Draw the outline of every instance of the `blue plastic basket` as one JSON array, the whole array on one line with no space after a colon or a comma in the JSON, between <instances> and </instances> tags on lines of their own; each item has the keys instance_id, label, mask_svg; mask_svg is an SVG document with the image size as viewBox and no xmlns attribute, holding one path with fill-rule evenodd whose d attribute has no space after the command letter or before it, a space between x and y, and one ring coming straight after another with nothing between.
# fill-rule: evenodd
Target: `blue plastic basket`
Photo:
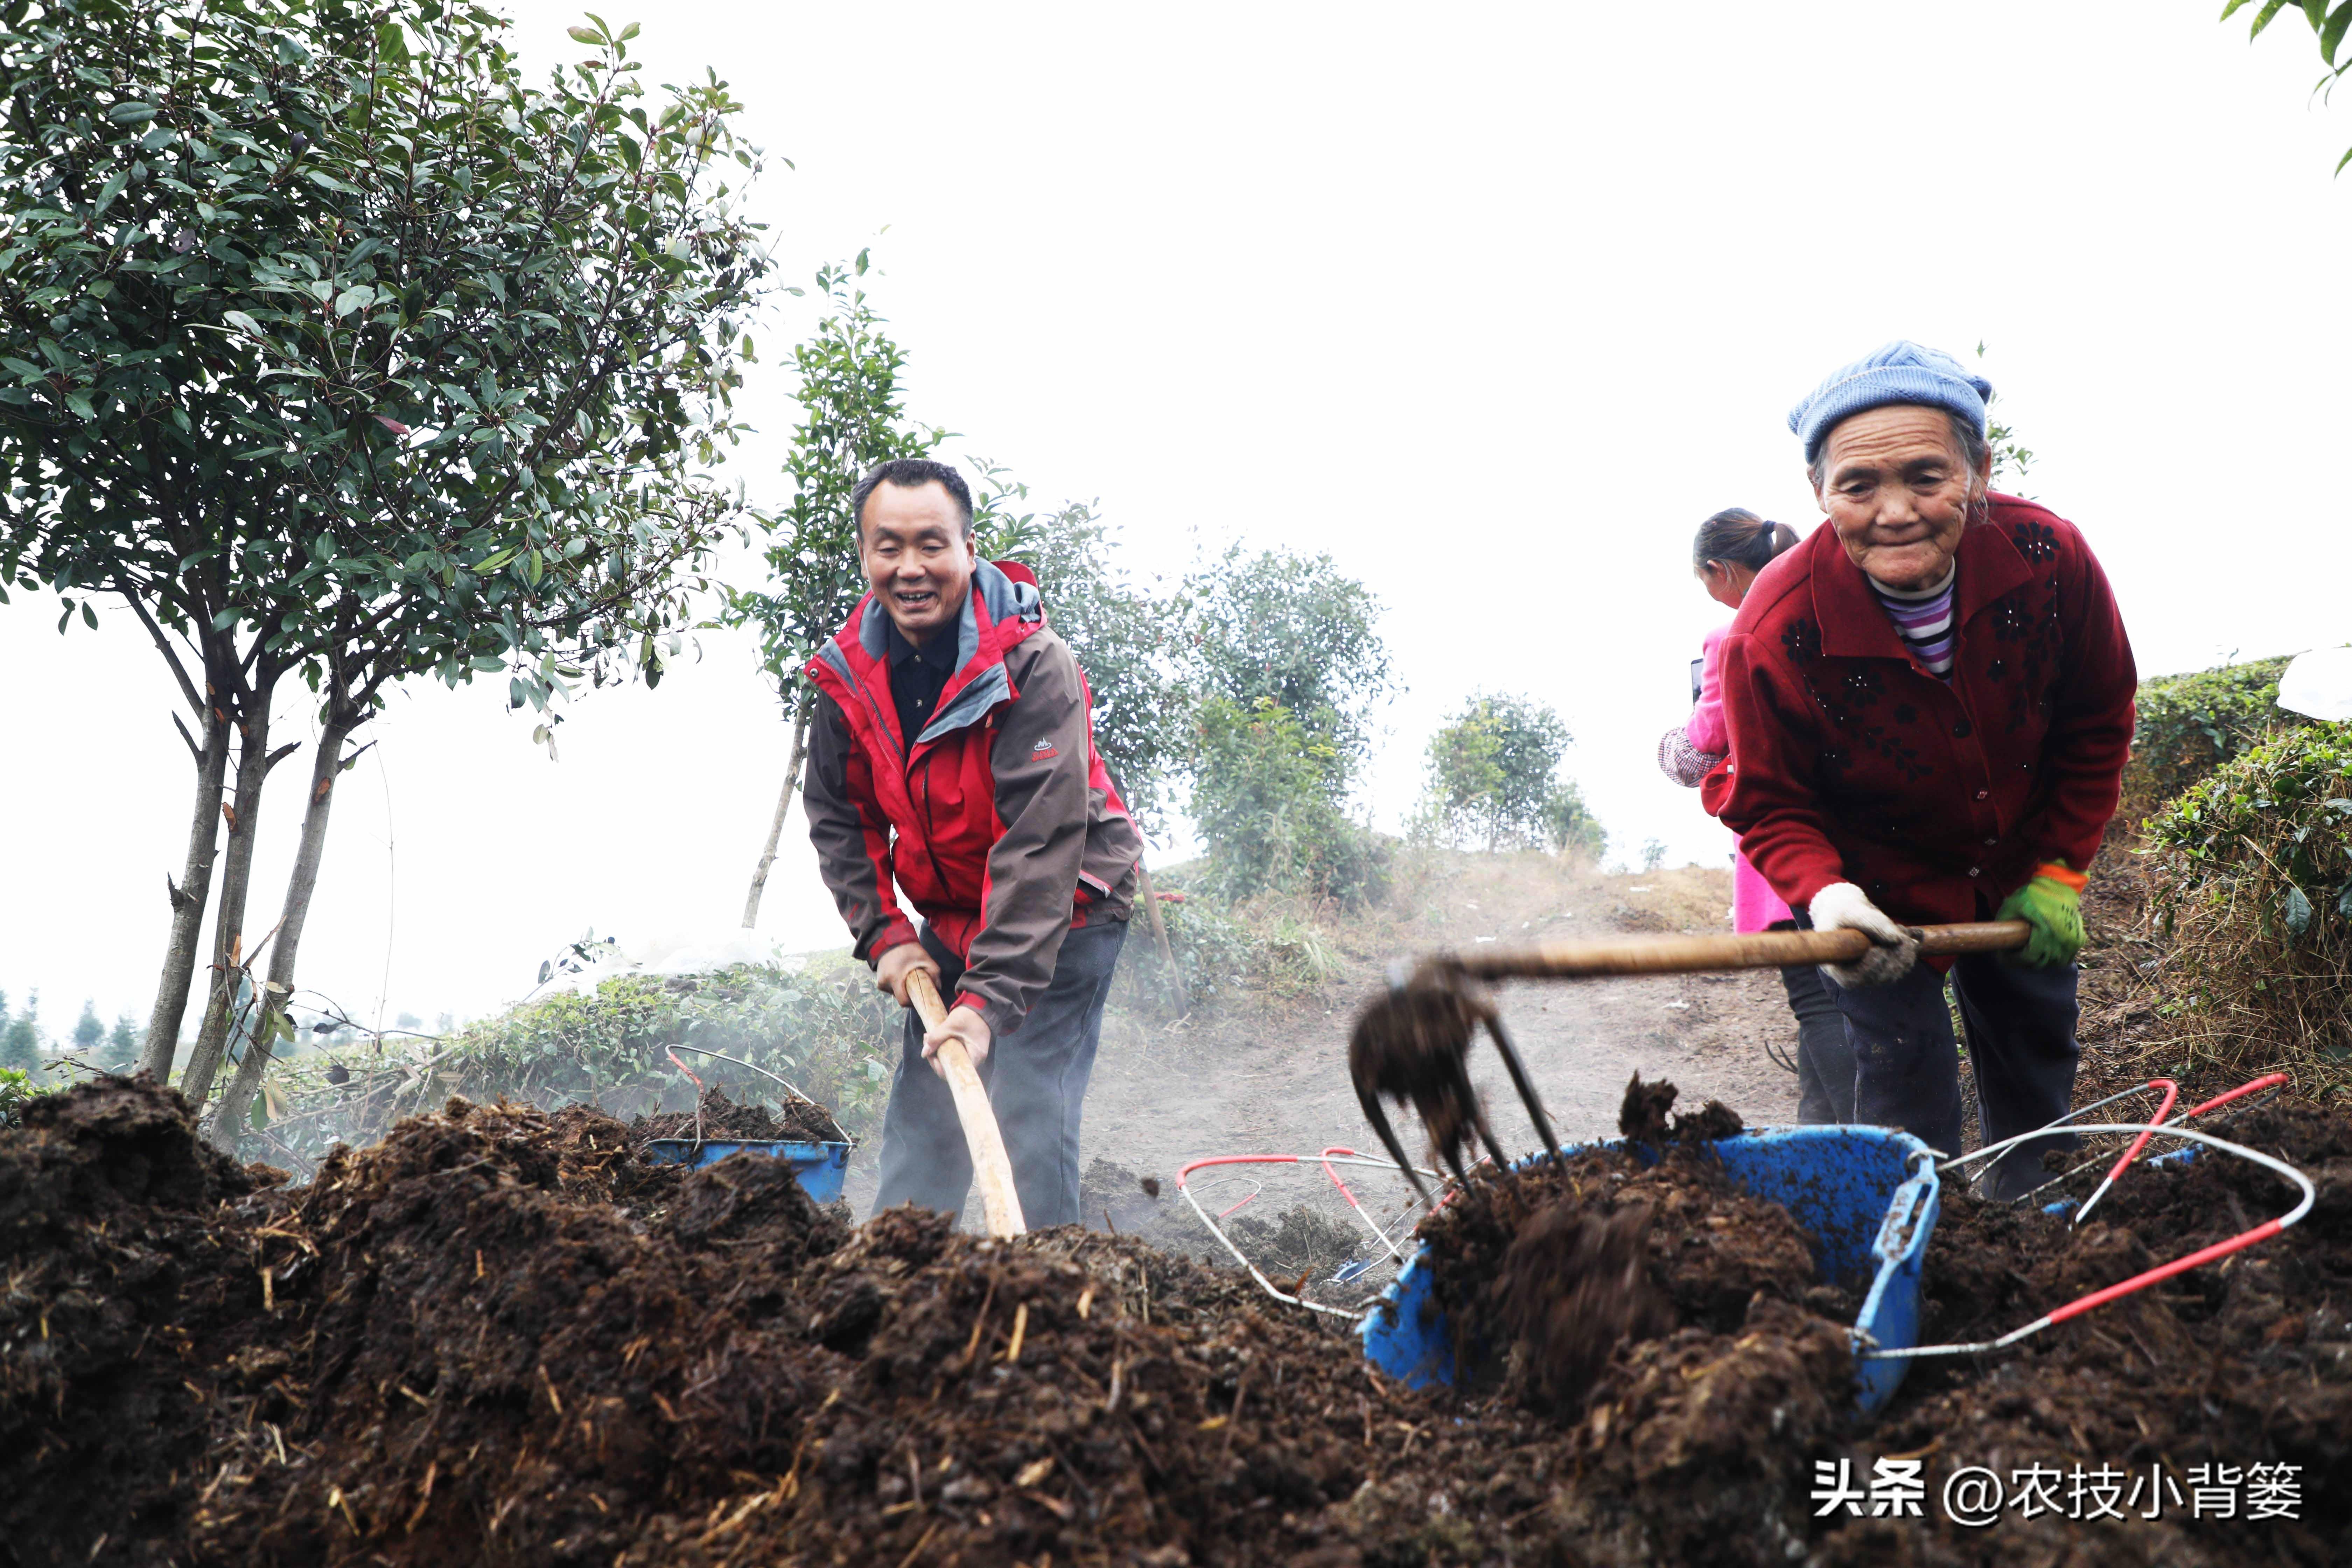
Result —
<instances>
[{"instance_id":1,"label":"blue plastic basket","mask_svg":"<svg viewBox=\"0 0 2352 1568\"><path fill-rule=\"evenodd\" d=\"M1939 1189L1931 1152L1915 1137L1888 1129L1846 1126L1759 1129L1714 1144L1733 1183L1757 1196L1780 1204L1816 1240L1815 1265L1822 1280L1866 1293L1853 1331L1856 1347L1904 1348L1917 1343L1921 1262L1938 1212ZM1417 1250L1359 1329L1366 1355L1378 1369L1415 1387L1455 1381L1454 1343L1445 1316L1433 1299L1426 1248ZM1857 1405L1866 1415L1891 1400L1909 1363L1900 1359L1857 1361ZM1656 1151L1619 1140L1568 1149L1627 1148L1646 1165L1657 1162Z\"/></svg>"},{"instance_id":2,"label":"blue plastic basket","mask_svg":"<svg viewBox=\"0 0 2352 1568\"><path fill-rule=\"evenodd\" d=\"M649 1162L656 1164L690 1163L700 1169L738 1152L782 1159L793 1166L798 1180L811 1199L824 1205L840 1198L852 1144L845 1142L816 1142L792 1141L705 1141L698 1147L692 1139L655 1139L645 1145Z\"/></svg>"}]
</instances>

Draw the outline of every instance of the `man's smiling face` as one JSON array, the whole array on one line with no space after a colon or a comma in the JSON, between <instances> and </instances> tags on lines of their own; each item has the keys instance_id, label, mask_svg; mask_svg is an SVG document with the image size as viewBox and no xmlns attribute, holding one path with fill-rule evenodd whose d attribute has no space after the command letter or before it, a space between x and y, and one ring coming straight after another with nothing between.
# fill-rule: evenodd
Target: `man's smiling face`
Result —
<instances>
[{"instance_id":1,"label":"man's smiling face","mask_svg":"<svg viewBox=\"0 0 2352 1568\"><path fill-rule=\"evenodd\" d=\"M867 499L859 523L860 563L878 601L907 640L920 647L961 615L978 559L960 506L944 486L935 480L914 488L886 482L877 485Z\"/></svg>"}]
</instances>

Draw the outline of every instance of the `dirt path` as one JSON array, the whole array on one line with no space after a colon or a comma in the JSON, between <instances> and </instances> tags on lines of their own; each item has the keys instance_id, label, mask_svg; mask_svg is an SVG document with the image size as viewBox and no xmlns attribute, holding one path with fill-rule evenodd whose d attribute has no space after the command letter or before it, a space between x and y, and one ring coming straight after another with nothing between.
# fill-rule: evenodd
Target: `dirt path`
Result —
<instances>
[{"instance_id":1,"label":"dirt path","mask_svg":"<svg viewBox=\"0 0 2352 1568\"><path fill-rule=\"evenodd\" d=\"M1633 1072L1675 1081L1688 1102L1720 1098L1753 1123L1794 1121L1796 1079L1769 1062L1762 1047L1767 1033L1795 1037L1777 973L1510 987L1502 997L1506 1021L1563 1142L1612 1137L1626 1082ZM1140 1170L1170 1168L1185 1159L1225 1152L1313 1152L1333 1143L1374 1147L1345 1069L1346 1036L1355 1005L1372 986L1362 983L1338 991L1329 1014L1300 1016L1280 1037L1183 1050L1177 1061L1156 1063L1136 1053L1104 1063L1089 1098L1087 1142ZM1480 1046L1472 1059L1497 1137L1509 1151L1532 1150L1538 1138L1490 1047ZM1600 934L1614 928L1585 916L1555 924L1563 934Z\"/></svg>"},{"instance_id":2,"label":"dirt path","mask_svg":"<svg viewBox=\"0 0 2352 1568\"><path fill-rule=\"evenodd\" d=\"M1338 931L1346 968L1313 999L1169 1029L1114 1019L1087 1099L1082 1159L1104 1156L1141 1173L1171 1173L1184 1161L1223 1152L1315 1152L1333 1143L1376 1150L1345 1073L1346 1037L1355 1006L1376 985L1387 957L1442 944L1643 931L1727 930L1728 871L1696 868L1612 878L1566 868L1543 856L1466 857L1399 897L1404 910ZM1515 987L1503 993L1505 1016L1563 1142L1613 1137L1619 1104L1633 1072L1676 1082L1687 1105L1720 1098L1752 1125L1794 1121L1797 1081L1764 1054L1768 1037L1793 1048L1795 1032L1777 972ZM1472 1061L1499 1140L1512 1151L1535 1149L1538 1140L1490 1046L1480 1046ZM1284 1205L1333 1194L1313 1168L1273 1177L1266 1194ZM873 1199L873 1146L866 1146L853 1163L846 1194L861 1215Z\"/></svg>"}]
</instances>

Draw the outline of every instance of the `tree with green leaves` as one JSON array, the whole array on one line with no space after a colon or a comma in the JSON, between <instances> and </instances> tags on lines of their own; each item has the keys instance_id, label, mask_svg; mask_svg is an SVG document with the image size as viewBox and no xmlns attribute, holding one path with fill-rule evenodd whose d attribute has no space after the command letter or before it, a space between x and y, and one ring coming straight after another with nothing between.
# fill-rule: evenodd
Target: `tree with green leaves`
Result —
<instances>
[{"instance_id":1,"label":"tree with green leaves","mask_svg":"<svg viewBox=\"0 0 2352 1568\"><path fill-rule=\"evenodd\" d=\"M1193 711L1196 732L1191 803L1193 818L1208 846L1205 877L1208 890L1228 900L1276 891L1356 904L1377 891L1381 871L1365 832L1348 820L1329 784L1339 763L1331 744L1268 697L1246 706L1219 693L1200 700Z\"/></svg>"},{"instance_id":2,"label":"tree with green leaves","mask_svg":"<svg viewBox=\"0 0 2352 1568\"><path fill-rule=\"evenodd\" d=\"M1560 788L1559 773L1572 739L1566 725L1549 706L1506 694L1474 696L1440 728L1427 747L1428 796L1436 819L1452 841L1482 840L1486 850L1543 843L1552 836L1555 798Z\"/></svg>"},{"instance_id":3,"label":"tree with green leaves","mask_svg":"<svg viewBox=\"0 0 2352 1568\"><path fill-rule=\"evenodd\" d=\"M135 1020L129 1013L120 1014L107 1038L109 1068L112 1070L126 1071L136 1062L140 1047L140 1037Z\"/></svg>"},{"instance_id":4,"label":"tree with green leaves","mask_svg":"<svg viewBox=\"0 0 2352 1568\"><path fill-rule=\"evenodd\" d=\"M2352 0L2261 0L2250 26L2249 39L2258 38L2282 12L2298 12L2314 30L2325 69L2314 87L2315 94L2326 91L2352 67L2352 52L2346 49L2347 35L2352 35ZM2256 0L2227 0L2220 19L2226 21ZM2336 166L2337 174L2352 162L2352 149L2347 149Z\"/></svg>"},{"instance_id":5,"label":"tree with green leaves","mask_svg":"<svg viewBox=\"0 0 2352 1568\"><path fill-rule=\"evenodd\" d=\"M1987 442L1990 455L1990 479L2002 484L2004 489L2014 489L2022 482L2037 456L2023 446L2018 432L1998 410L2001 396L1997 391L1986 397L1987 421ZM1975 353L1980 363L1986 356L1986 345L1980 340Z\"/></svg>"},{"instance_id":6,"label":"tree with green leaves","mask_svg":"<svg viewBox=\"0 0 2352 1568\"><path fill-rule=\"evenodd\" d=\"M1349 821L1345 811L1359 769L1370 750L1372 710L1391 689L1387 649L1378 629L1379 602L1362 584L1341 574L1328 556L1268 551L1251 554L1237 543L1186 576L1181 597L1175 666L1192 697L1192 747L1188 761L1192 814L1207 843L1211 888L1230 898L1275 889L1354 903L1377 895L1384 880L1381 852L1368 831Z\"/></svg>"},{"instance_id":7,"label":"tree with green leaves","mask_svg":"<svg viewBox=\"0 0 2352 1568\"><path fill-rule=\"evenodd\" d=\"M975 487L975 526L980 552L985 558L1019 561L1037 576L1050 627L1069 645L1088 684L1095 743L1123 798L1148 831L1163 821L1167 784L1187 742L1189 725L1172 665L1176 644L1168 604L1123 570L1114 530L1090 502L1069 502L1049 512L1023 511L1029 491L997 464L975 461L982 483Z\"/></svg>"},{"instance_id":8,"label":"tree with green leaves","mask_svg":"<svg viewBox=\"0 0 2352 1568\"><path fill-rule=\"evenodd\" d=\"M828 308L810 337L793 349L802 416L784 469L793 484L791 500L780 516L761 519L772 540L764 553L769 581L762 590L730 590L724 624L754 626L761 639L762 668L777 685L793 738L772 824L748 891L741 924L753 928L792 800L800 785L818 692L802 672L817 649L843 625L866 590L849 500L857 479L875 465L892 458L929 457L950 434L907 420L898 378L907 355L885 331L859 282L869 267L869 253L862 250L853 263L828 265L815 278Z\"/></svg>"},{"instance_id":9,"label":"tree with green leaves","mask_svg":"<svg viewBox=\"0 0 2352 1568\"><path fill-rule=\"evenodd\" d=\"M23 1011L5 1020L5 1027L0 1027L0 1068L10 1068L27 1072L37 1071L43 1064L42 1034L38 1021L38 992L30 993Z\"/></svg>"},{"instance_id":10,"label":"tree with green leaves","mask_svg":"<svg viewBox=\"0 0 2352 1568\"><path fill-rule=\"evenodd\" d=\"M1251 554L1237 543L1188 575L1183 585L1181 665L1189 685L1200 698L1223 697L1246 714L1263 700L1286 710L1321 743L1318 754L1340 799L1370 750L1371 711L1393 690L1386 646L1379 632L1380 602L1362 584L1341 574L1330 557L1270 551Z\"/></svg>"},{"instance_id":11,"label":"tree with green leaves","mask_svg":"<svg viewBox=\"0 0 2352 1568\"><path fill-rule=\"evenodd\" d=\"M149 631L199 722L197 810L143 1065L168 1072L188 994L220 821L229 831L214 925L214 984L183 1085L201 1103L233 1031L235 998L260 948L242 929L264 780L293 747L269 745L272 699L291 674L318 694L322 735L284 916L250 1033L266 1046L279 1031L335 777L352 761L344 744L394 681L428 670L453 683L502 671L512 700L541 705L571 687L658 668L661 638L684 623L683 595L734 503L697 473L735 433L726 408L764 258L719 171L756 165L727 129L736 106L715 79L646 107L624 29L573 28L598 56L530 87L488 10L413 0L370 11L335 0L65 0L0 14L14 134L0 144L0 469L13 479L3 577L53 585L89 621L92 596L119 595ZM232 799L219 801L233 743L238 763Z\"/></svg>"},{"instance_id":12,"label":"tree with green leaves","mask_svg":"<svg viewBox=\"0 0 2352 1568\"><path fill-rule=\"evenodd\" d=\"M104 1041L106 1033L105 1026L96 1014L94 1000L87 999L71 1034L72 1048L79 1053L86 1053L95 1049Z\"/></svg>"},{"instance_id":13,"label":"tree with green leaves","mask_svg":"<svg viewBox=\"0 0 2352 1568\"><path fill-rule=\"evenodd\" d=\"M1546 841L1556 855L1573 855L1588 862L1597 863L1606 851L1608 835L1586 804L1575 782L1563 780L1546 804L1543 819Z\"/></svg>"}]
</instances>

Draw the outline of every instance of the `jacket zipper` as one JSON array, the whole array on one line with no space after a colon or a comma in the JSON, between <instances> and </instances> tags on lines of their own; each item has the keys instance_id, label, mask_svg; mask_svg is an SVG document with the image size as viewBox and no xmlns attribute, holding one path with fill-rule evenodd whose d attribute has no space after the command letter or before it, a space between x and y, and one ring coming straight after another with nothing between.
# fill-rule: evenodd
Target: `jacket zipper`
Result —
<instances>
[{"instance_id":1,"label":"jacket zipper","mask_svg":"<svg viewBox=\"0 0 2352 1568\"><path fill-rule=\"evenodd\" d=\"M877 703L867 689L866 684L851 672L841 671L842 678L851 687L868 711L877 733L888 739L890 731ZM905 749L893 742L901 758L903 767L907 765L908 754Z\"/></svg>"},{"instance_id":2,"label":"jacket zipper","mask_svg":"<svg viewBox=\"0 0 2352 1568\"><path fill-rule=\"evenodd\" d=\"M923 846L934 875L936 886L944 891L949 885L943 868L937 859L934 845L937 835L937 825L933 819L929 789L929 771L935 749L924 751L920 759L922 773L922 796L921 816L924 827ZM909 761L908 779L912 784L915 763Z\"/></svg>"}]
</instances>

